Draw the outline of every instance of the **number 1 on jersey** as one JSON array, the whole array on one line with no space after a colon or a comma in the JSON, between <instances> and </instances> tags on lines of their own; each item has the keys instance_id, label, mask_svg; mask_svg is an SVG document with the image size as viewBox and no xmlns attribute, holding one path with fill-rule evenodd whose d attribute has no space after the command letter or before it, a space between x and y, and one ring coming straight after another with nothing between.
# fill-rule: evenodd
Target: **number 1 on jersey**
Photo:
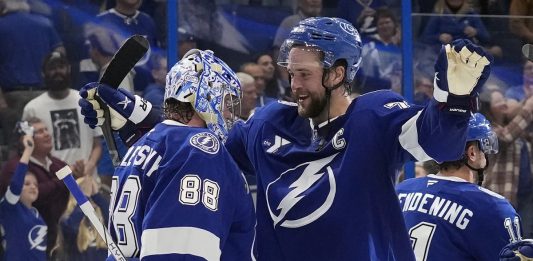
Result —
<instances>
[{"instance_id":1,"label":"number 1 on jersey","mask_svg":"<svg viewBox=\"0 0 533 261\"><path fill-rule=\"evenodd\" d=\"M412 247L416 257L416 261L426 261L428 254L430 245L436 228L436 224L429 223L425 222L421 222L414 226L409 230L410 240L411 238Z\"/></svg>"}]
</instances>

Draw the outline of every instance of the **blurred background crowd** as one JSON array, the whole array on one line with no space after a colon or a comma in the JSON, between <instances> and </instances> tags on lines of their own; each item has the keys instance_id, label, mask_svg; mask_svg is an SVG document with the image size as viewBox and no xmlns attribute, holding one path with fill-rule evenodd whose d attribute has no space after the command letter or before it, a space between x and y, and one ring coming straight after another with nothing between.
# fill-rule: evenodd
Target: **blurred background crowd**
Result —
<instances>
[{"instance_id":1,"label":"blurred background crowd","mask_svg":"<svg viewBox=\"0 0 533 261\"><path fill-rule=\"evenodd\" d=\"M113 170L100 130L92 130L85 125L80 113L77 90L89 82L96 81L124 39L134 34L146 35L150 43L150 51L120 85L142 96L157 106L162 104L167 66L167 44L177 44L178 58L192 48L211 49L237 72L243 86L242 119L247 119L254 109L279 99L292 101L287 73L276 65L278 49L292 27L305 17L330 16L345 18L359 30L363 44L363 61L352 90L353 97L375 90L388 89L402 93L401 0L178 0L178 25L167 25L167 0L0 0L0 166L0 198L4 195L19 161L23 147L14 130L17 121L26 120L40 131L35 134L35 148L29 163L29 171L36 173L40 193L34 204L48 226L47 252L53 260L95 260L106 252L105 247L69 200L69 193L53 174L64 163L71 165L86 194L91 197L103 217L107 216L106 196L109 192ZM440 46L459 38L466 38L486 48L495 58L491 76L480 96L482 113L493 123L500 142L500 152L491 160L483 186L501 194L511 201L522 217L525 237L533 238L533 179L532 174L533 62L526 60L521 53L522 44L533 43L533 1L523 0L412 0L412 31L414 84L413 103L424 105L433 97L433 65ZM432 163L416 164L416 176L436 172ZM177 43L167 43L168 27L175 28L178 38Z\"/></svg>"}]
</instances>

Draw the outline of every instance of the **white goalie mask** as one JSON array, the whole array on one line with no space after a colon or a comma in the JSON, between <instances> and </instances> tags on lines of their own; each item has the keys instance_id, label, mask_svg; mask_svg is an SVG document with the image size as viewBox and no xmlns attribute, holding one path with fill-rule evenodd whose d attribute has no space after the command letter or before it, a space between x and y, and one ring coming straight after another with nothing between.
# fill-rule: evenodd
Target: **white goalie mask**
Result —
<instances>
[{"instance_id":1,"label":"white goalie mask","mask_svg":"<svg viewBox=\"0 0 533 261\"><path fill-rule=\"evenodd\" d=\"M236 75L228 65L218 58L209 50L205 51L194 49L186 53L182 59L172 67L166 78L165 94L164 99L175 99L181 102L185 102L190 103L198 114L206 123L208 128L212 131L224 142L227 138L227 134L237 117L237 113L240 108L241 92L241 85Z\"/></svg>"}]
</instances>

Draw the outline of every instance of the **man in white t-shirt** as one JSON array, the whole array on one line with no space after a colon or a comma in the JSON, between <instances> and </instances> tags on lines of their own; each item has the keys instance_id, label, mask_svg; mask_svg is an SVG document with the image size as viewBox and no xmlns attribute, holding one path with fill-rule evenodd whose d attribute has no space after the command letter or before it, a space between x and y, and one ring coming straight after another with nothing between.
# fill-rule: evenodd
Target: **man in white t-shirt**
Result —
<instances>
[{"instance_id":1,"label":"man in white t-shirt","mask_svg":"<svg viewBox=\"0 0 533 261\"><path fill-rule=\"evenodd\" d=\"M53 52L45 58L43 65L43 74L45 86L47 91L29 102L24 108L23 113L23 120L33 116L42 119L51 133L52 137L53 145L52 155L64 161L75 168L83 168L84 174L95 174L96 165L101 156L102 148L99 139L101 135L100 129L94 130L83 122L78 104L79 96L78 91L71 89L70 67L65 56L57 52Z\"/></svg>"}]
</instances>

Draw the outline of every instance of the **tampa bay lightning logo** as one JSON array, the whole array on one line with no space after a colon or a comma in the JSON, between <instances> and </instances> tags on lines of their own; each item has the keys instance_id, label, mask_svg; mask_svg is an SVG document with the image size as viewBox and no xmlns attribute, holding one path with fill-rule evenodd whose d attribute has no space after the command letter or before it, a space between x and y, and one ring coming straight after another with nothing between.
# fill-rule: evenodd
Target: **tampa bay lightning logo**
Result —
<instances>
[{"instance_id":1,"label":"tampa bay lightning logo","mask_svg":"<svg viewBox=\"0 0 533 261\"><path fill-rule=\"evenodd\" d=\"M266 192L267 202L270 214L273 220L274 226L278 225L288 228L298 228L314 222L328 211L334 200L336 192L336 183L334 174L330 164L339 153L337 153L328 157L314 161L304 163L297 166L282 173L279 178L270 183L267 187Z\"/></svg>"},{"instance_id":2,"label":"tampa bay lightning logo","mask_svg":"<svg viewBox=\"0 0 533 261\"><path fill-rule=\"evenodd\" d=\"M350 24L349 23L341 22L339 24L342 30L349 34L357 37L358 38L359 36L356 29Z\"/></svg>"},{"instance_id":3,"label":"tampa bay lightning logo","mask_svg":"<svg viewBox=\"0 0 533 261\"><path fill-rule=\"evenodd\" d=\"M44 251L46 250L47 242L46 238L47 232L47 226L43 225L37 225L32 228L28 234L28 240L30 244L30 249L35 249L40 251Z\"/></svg>"},{"instance_id":4,"label":"tampa bay lightning logo","mask_svg":"<svg viewBox=\"0 0 533 261\"><path fill-rule=\"evenodd\" d=\"M204 132L196 134L190 138L190 144L195 147L207 153L211 154L215 154L219 151L220 145L218 140L215 135L212 134L207 132Z\"/></svg>"}]
</instances>

